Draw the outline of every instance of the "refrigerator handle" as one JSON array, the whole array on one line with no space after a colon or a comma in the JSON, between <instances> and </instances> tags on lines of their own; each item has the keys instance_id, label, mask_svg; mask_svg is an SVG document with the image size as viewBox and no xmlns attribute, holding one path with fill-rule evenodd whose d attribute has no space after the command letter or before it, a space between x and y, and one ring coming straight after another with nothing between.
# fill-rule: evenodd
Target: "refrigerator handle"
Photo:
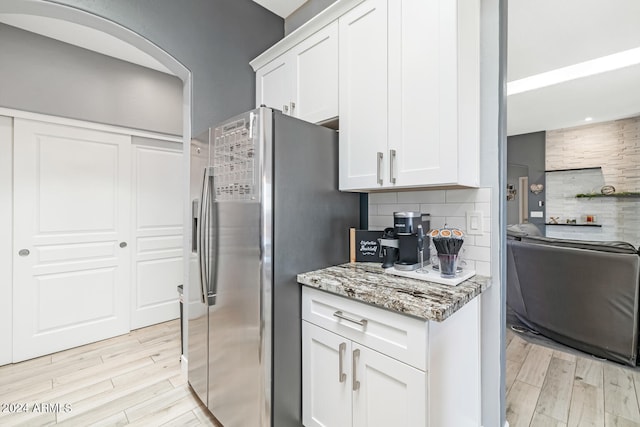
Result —
<instances>
[{"instance_id":1,"label":"refrigerator handle","mask_svg":"<svg viewBox=\"0 0 640 427\"><path fill-rule=\"evenodd\" d=\"M214 198L211 193L215 185L212 185L214 180L213 167L209 167L207 170L207 189L208 193L207 200L208 209L207 218L207 230L213 229L215 232L215 242L211 242L211 233L207 231L207 275L209 280L205 291L207 306L212 306L216 304L217 290L216 272L217 266L215 261L217 260L217 254L212 255L211 251L217 248L218 228L216 209L214 203Z\"/></svg>"},{"instance_id":2,"label":"refrigerator handle","mask_svg":"<svg viewBox=\"0 0 640 427\"><path fill-rule=\"evenodd\" d=\"M204 304L207 302L206 297L208 286L207 249L208 219L208 207L209 203L208 198L209 193L208 188L208 168L204 168L204 174L200 201L200 211L199 232L198 238L199 242L199 251L198 255L201 284L201 300Z\"/></svg>"}]
</instances>

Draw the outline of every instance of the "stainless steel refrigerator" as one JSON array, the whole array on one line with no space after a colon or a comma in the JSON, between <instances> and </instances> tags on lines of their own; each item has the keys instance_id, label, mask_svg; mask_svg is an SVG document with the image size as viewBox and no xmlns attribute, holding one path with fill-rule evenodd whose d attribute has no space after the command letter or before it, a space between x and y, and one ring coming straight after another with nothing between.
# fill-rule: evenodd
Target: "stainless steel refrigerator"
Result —
<instances>
[{"instance_id":1,"label":"stainless steel refrigerator","mask_svg":"<svg viewBox=\"0 0 640 427\"><path fill-rule=\"evenodd\" d=\"M216 418L226 427L245 426L301 426L301 290L295 279L298 273L348 261L348 228L359 226L359 195L338 192L338 144L336 131L299 120L268 108L259 108L228 120L191 141L191 195L193 214L192 250L197 257L197 267L192 269L191 291L199 295L200 303L189 305L188 344L188 376L191 387Z\"/></svg>"}]
</instances>

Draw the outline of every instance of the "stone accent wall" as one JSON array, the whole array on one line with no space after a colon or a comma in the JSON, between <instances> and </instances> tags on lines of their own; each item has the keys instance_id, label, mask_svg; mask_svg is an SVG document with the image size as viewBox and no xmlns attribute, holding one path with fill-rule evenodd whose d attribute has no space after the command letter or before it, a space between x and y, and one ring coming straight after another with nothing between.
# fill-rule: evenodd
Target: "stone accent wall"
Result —
<instances>
[{"instance_id":1,"label":"stone accent wall","mask_svg":"<svg viewBox=\"0 0 640 427\"><path fill-rule=\"evenodd\" d=\"M565 222L567 218L576 218L579 223L585 214L594 214L602 228L559 226L547 226L546 236L587 240L622 240L640 246L640 199L599 198L587 199L576 199L575 194L595 192L599 194L602 185L613 185L617 192L640 192L640 117L639 117L546 132L546 170L595 167L602 168L579 171L555 172L546 172L546 207L547 223L551 216L560 216L560 222Z\"/></svg>"},{"instance_id":2,"label":"stone accent wall","mask_svg":"<svg viewBox=\"0 0 640 427\"><path fill-rule=\"evenodd\" d=\"M481 211L483 215L483 235L465 237L464 248L464 257L468 268L476 270L477 274L491 276L490 260L491 252L490 248L491 234L491 188L486 188L474 189L438 190L375 193L369 194L369 230L379 230L393 226L393 213L397 211L418 211L431 214L431 228L442 228L446 224L451 227L459 228L466 232L466 211Z\"/></svg>"}]
</instances>

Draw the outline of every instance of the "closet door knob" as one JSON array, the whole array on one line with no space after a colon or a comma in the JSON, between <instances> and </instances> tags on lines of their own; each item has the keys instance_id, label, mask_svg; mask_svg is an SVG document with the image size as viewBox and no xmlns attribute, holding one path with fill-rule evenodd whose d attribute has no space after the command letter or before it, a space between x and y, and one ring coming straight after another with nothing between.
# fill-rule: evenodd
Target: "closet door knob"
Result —
<instances>
[{"instance_id":1,"label":"closet door knob","mask_svg":"<svg viewBox=\"0 0 640 427\"><path fill-rule=\"evenodd\" d=\"M20 249L18 253L19 256L24 257L28 256L30 253L31 252L27 249Z\"/></svg>"},{"instance_id":2,"label":"closet door knob","mask_svg":"<svg viewBox=\"0 0 640 427\"><path fill-rule=\"evenodd\" d=\"M127 242L121 242L119 245L120 248L124 248L127 247Z\"/></svg>"}]
</instances>

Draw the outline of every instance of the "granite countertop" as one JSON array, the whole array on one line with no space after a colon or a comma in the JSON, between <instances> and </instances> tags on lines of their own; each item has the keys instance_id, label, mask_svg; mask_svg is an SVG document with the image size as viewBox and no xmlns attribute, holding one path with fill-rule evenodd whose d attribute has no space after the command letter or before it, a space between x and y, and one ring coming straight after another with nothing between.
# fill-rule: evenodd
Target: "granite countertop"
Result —
<instances>
[{"instance_id":1,"label":"granite countertop","mask_svg":"<svg viewBox=\"0 0 640 427\"><path fill-rule=\"evenodd\" d=\"M296 277L300 284L315 288L397 312L428 320L442 322L490 286L490 278L476 275L456 286L452 286L386 274L379 263L348 263L310 272L300 274Z\"/></svg>"}]
</instances>

